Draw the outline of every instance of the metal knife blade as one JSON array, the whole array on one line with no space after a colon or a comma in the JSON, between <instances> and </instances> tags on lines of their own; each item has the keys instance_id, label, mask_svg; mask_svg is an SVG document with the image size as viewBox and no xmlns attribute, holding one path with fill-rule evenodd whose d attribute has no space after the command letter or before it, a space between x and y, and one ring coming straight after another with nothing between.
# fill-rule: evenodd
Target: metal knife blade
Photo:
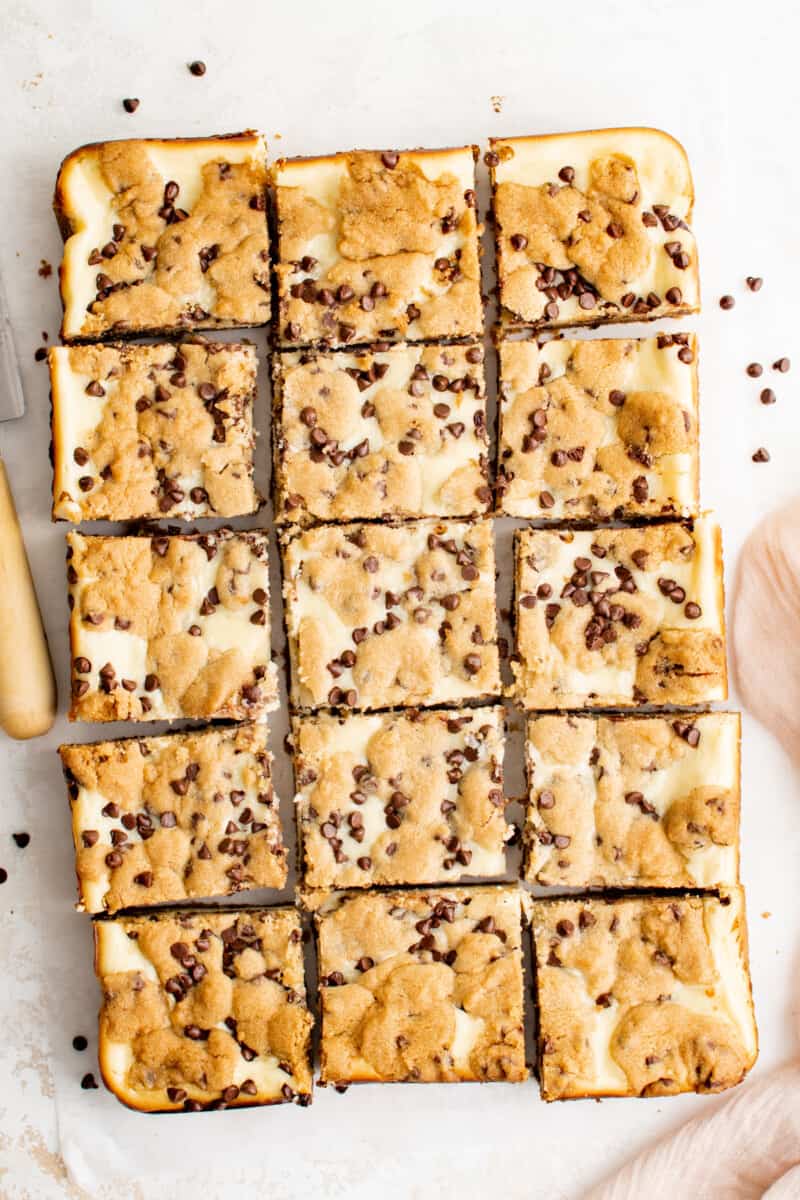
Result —
<instances>
[{"instance_id":1,"label":"metal knife blade","mask_svg":"<svg viewBox=\"0 0 800 1200\"><path fill-rule=\"evenodd\" d=\"M1 271L0 272L0 421L15 419L21 417L25 410L25 402L11 327L7 299Z\"/></svg>"}]
</instances>

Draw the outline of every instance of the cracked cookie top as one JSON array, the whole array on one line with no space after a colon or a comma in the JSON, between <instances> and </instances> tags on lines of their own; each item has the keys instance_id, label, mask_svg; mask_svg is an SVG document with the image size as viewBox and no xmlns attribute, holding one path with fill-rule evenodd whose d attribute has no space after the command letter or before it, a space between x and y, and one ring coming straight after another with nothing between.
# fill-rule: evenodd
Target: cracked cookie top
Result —
<instances>
[{"instance_id":1,"label":"cracked cookie top","mask_svg":"<svg viewBox=\"0 0 800 1200\"><path fill-rule=\"evenodd\" d=\"M656 129L630 128L508 139L492 138L486 159L491 171L502 323L512 327L557 327L673 316L699 310L699 282L696 245L690 226L694 191L685 151L672 137Z\"/></svg>"},{"instance_id":2,"label":"cracked cookie top","mask_svg":"<svg viewBox=\"0 0 800 1200\"><path fill-rule=\"evenodd\" d=\"M307 345L322 342L335 346L390 340L429 340L482 334L482 309L474 173L477 148L468 146L456 149L379 152L356 151L325 157L279 161L273 168L278 234L279 334L283 345Z\"/></svg>"}]
</instances>

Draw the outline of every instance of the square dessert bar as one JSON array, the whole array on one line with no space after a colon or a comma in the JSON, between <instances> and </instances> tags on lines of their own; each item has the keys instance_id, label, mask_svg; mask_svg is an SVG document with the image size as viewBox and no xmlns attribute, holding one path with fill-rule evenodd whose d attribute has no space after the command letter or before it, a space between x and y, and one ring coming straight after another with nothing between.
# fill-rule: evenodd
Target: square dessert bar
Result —
<instances>
[{"instance_id":1,"label":"square dessert bar","mask_svg":"<svg viewBox=\"0 0 800 1200\"><path fill-rule=\"evenodd\" d=\"M605 520L624 517L694 516L699 508L696 340L692 334L664 334L648 339L550 340L539 346L534 341L506 341L500 345L500 384L498 468L498 502L506 515L534 519Z\"/></svg>"},{"instance_id":2,"label":"square dessert bar","mask_svg":"<svg viewBox=\"0 0 800 1200\"><path fill-rule=\"evenodd\" d=\"M295 719L292 734L297 791L296 800L304 885L309 889L452 882L467 876L502 876L506 870L504 847L513 830L504 820L503 773L504 711L501 705L462 711L434 710L339 716L328 713Z\"/></svg>"},{"instance_id":3,"label":"square dessert bar","mask_svg":"<svg viewBox=\"0 0 800 1200\"><path fill-rule=\"evenodd\" d=\"M278 521L299 523L388 517L467 516L483 514L493 505L488 479L488 441L482 345L465 346L398 346L379 352L288 353L276 356L274 385L275 419L274 455L275 507Z\"/></svg>"},{"instance_id":4,"label":"square dessert bar","mask_svg":"<svg viewBox=\"0 0 800 1200\"><path fill-rule=\"evenodd\" d=\"M637 528L556 532L529 528L518 532L515 541L517 654L511 664L515 679L511 692L523 707L541 709L650 705L693 706L724 699L727 694L721 536L719 527L708 513L691 523L675 523Z\"/></svg>"},{"instance_id":5,"label":"square dessert bar","mask_svg":"<svg viewBox=\"0 0 800 1200\"><path fill-rule=\"evenodd\" d=\"M148 915L95 920L95 966L103 996L99 1019L99 1063L105 1085L128 1107L144 1112L195 1111L295 1101L303 1107L312 1101L311 1038L313 1021L306 1000L300 919L294 908L161 911Z\"/></svg>"},{"instance_id":6,"label":"square dessert bar","mask_svg":"<svg viewBox=\"0 0 800 1200\"><path fill-rule=\"evenodd\" d=\"M486 159L491 171L502 324L512 328L557 327L650 319L699 311L698 251L690 227L694 195L689 164L683 147L669 135L657 129L624 128L511 139L492 138Z\"/></svg>"},{"instance_id":7,"label":"square dessert bar","mask_svg":"<svg viewBox=\"0 0 800 1200\"><path fill-rule=\"evenodd\" d=\"M510 886L434 891L371 892L333 897L315 915L319 963L321 1016L321 1083L400 1082L524 1081L527 1076L523 1026L523 978L521 944L522 893Z\"/></svg>"},{"instance_id":8,"label":"square dessert bar","mask_svg":"<svg viewBox=\"0 0 800 1200\"><path fill-rule=\"evenodd\" d=\"M53 518L78 522L86 520L130 520L165 517L229 517L256 512L261 500L253 485L253 404L255 396L257 361L254 346L200 342L176 345L93 345L51 348L49 352L53 443Z\"/></svg>"},{"instance_id":9,"label":"square dessert bar","mask_svg":"<svg viewBox=\"0 0 800 1200\"><path fill-rule=\"evenodd\" d=\"M613 901L582 898L537 901L534 906L534 938L539 1014L539 1072L542 1096L546 1100L609 1096L647 1097L689 1092L717 1092L738 1084L757 1058L757 1034L751 993L743 890L736 886L717 895L627 898Z\"/></svg>"},{"instance_id":10,"label":"square dessert bar","mask_svg":"<svg viewBox=\"0 0 800 1200\"><path fill-rule=\"evenodd\" d=\"M279 335L284 345L373 343L382 340L425 340L482 335L482 308L474 170L477 146L448 149L381 152L356 151L317 158L281 160L273 167L278 245Z\"/></svg>"},{"instance_id":11,"label":"square dessert bar","mask_svg":"<svg viewBox=\"0 0 800 1200\"><path fill-rule=\"evenodd\" d=\"M579 715L530 716L527 727L528 802L523 832L525 880L532 884L585 887L707 888L738 883L740 792L740 718L738 713L709 713L695 716L599 717Z\"/></svg>"},{"instance_id":12,"label":"square dessert bar","mask_svg":"<svg viewBox=\"0 0 800 1200\"><path fill-rule=\"evenodd\" d=\"M271 783L271 756L266 749L266 724L244 724L157 737L61 746L59 750L70 796L80 910L96 913L146 905L228 895L255 888L281 888L286 884L287 868L277 801Z\"/></svg>"},{"instance_id":13,"label":"square dessert bar","mask_svg":"<svg viewBox=\"0 0 800 1200\"><path fill-rule=\"evenodd\" d=\"M93 721L192 718L254 719L277 706L277 674L271 661L267 534L260 531L236 532L224 529L204 534L120 536L86 536L73 531L67 535L67 574L69 587L72 696L70 718Z\"/></svg>"},{"instance_id":14,"label":"square dessert bar","mask_svg":"<svg viewBox=\"0 0 800 1200\"><path fill-rule=\"evenodd\" d=\"M228 328L266 324L270 317L269 247L266 218L266 149L262 136L249 132L227 136L168 140L136 139L89 144L74 151L62 162L53 204L65 244L59 277L64 311L61 333L65 341L86 340L110 335L179 332L189 329Z\"/></svg>"},{"instance_id":15,"label":"square dessert bar","mask_svg":"<svg viewBox=\"0 0 800 1200\"><path fill-rule=\"evenodd\" d=\"M491 521L469 522L420 521L400 526L365 524L314 527L286 539L283 550L285 616L291 665L290 699L296 710L328 706L367 709L423 705L498 697L501 691L494 591L495 563Z\"/></svg>"}]
</instances>

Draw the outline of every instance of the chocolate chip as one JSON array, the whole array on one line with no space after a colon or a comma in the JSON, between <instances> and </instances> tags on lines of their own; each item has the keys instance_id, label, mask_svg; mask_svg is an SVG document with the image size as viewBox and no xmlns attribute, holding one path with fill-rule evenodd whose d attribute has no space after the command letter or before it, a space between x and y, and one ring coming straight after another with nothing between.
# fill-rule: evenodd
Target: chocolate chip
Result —
<instances>
[{"instance_id":1,"label":"chocolate chip","mask_svg":"<svg viewBox=\"0 0 800 1200\"><path fill-rule=\"evenodd\" d=\"M613 239L618 239L624 236L624 230L622 226L615 222L611 222L606 228L606 234Z\"/></svg>"},{"instance_id":2,"label":"chocolate chip","mask_svg":"<svg viewBox=\"0 0 800 1200\"><path fill-rule=\"evenodd\" d=\"M561 181L568 184L572 184L575 177L575 170L570 166L564 166L558 171L558 176Z\"/></svg>"},{"instance_id":3,"label":"chocolate chip","mask_svg":"<svg viewBox=\"0 0 800 1200\"><path fill-rule=\"evenodd\" d=\"M140 104L140 100L137 98L125 98L122 103L126 112L130 114L134 113L138 108Z\"/></svg>"},{"instance_id":4,"label":"chocolate chip","mask_svg":"<svg viewBox=\"0 0 800 1200\"><path fill-rule=\"evenodd\" d=\"M680 361L688 365L694 361L694 355L692 350L688 346L683 346L678 352L678 357Z\"/></svg>"},{"instance_id":5,"label":"chocolate chip","mask_svg":"<svg viewBox=\"0 0 800 1200\"><path fill-rule=\"evenodd\" d=\"M381 163L389 170L394 170L398 164L400 155L396 152L388 151L381 154Z\"/></svg>"},{"instance_id":6,"label":"chocolate chip","mask_svg":"<svg viewBox=\"0 0 800 1200\"><path fill-rule=\"evenodd\" d=\"M187 65L191 74L196 77L201 77L206 74L206 63L200 60L196 60Z\"/></svg>"},{"instance_id":7,"label":"chocolate chip","mask_svg":"<svg viewBox=\"0 0 800 1200\"><path fill-rule=\"evenodd\" d=\"M702 609L696 602L688 602L684 609L685 616L689 619L698 619L702 614Z\"/></svg>"},{"instance_id":8,"label":"chocolate chip","mask_svg":"<svg viewBox=\"0 0 800 1200\"><path fill-rule=\"evenodd\" d=\"M493 168L497 167L500 161L500 157L494 150L484 153L484 162L488 167Z\"/></svg>"},{"instance_id":9,"label":"chocolate chip","mask_svg":"<svg viewBox=\"0 0 800 1200\"><path fill-rule=\"evenodd\" d=\"M547 491L544 491L539 494L539 502L541 507L545 509L549 509L555 506L555 500L551 493Z\"/></svg>"},{"instance_id":10,"label":"chocolate chip","mask_svg":"<svg viewBox=\"0 0 800 1200\"><path fill-rule=\"evenodd\" d=\"M763 372L763 368L761 364L757 362L751 362L746 368L747 375L752 378L759 378Z\"/></svg>"},{"instance_id":11,"label":"chocolate chip","mask_svg":"<svg viewBox=\"0 0 800 1200\"><path fill-rule=\"evenodd\" d=\"M93 1090L98 1088L98 1084L93 1073L88 1073L83 1076L80 1087L84 1090Z\"/></svg>"},{"instance_id":12,"label":"chocolate chip","mask_svg":"<svg viewBox=\"0 0 800 1200\"><path fill-rule=\"evenodd\" d=\"M727 293L720 298L719 303L720 308L726 311L732 309L735 305L735 298Z\"/></svg>"},{"instance_id":13,"label":"chocolate chip","mask_svg":"<svg viewBox=\"0 0 800 1200\"><path fill-rule=\"evenodd\" d=\"M472 653L465 657L463 663L464 667L468 674L473 675L479 673L481 666L481 659L480 655Z\"/></svg>"},{"instance_id":14,"label":"chocolate chip","mask_svg":"<svg viewBox=\"0 0 800 1200\"><path fill-rule=\"evenodd\" d=\"M770 461L770 455L766 448L760 447L752 456L752 461L756 463L765 463Z\"/></svg>"},{"instance_id":15,"label":"chocolate chip","mask_svg":"<svg viewBox=\"0 0 800 1200\"><path fill-rule=\"evenodd\" d=\"M760 393L759 399L762 405L768 406L776 403L777 396L771 388L765 388Z\"/></svg>"},{"instance_id":16,"label":"chocolate chip","mask_svg":"<svg viewBox=\"0 0 800 1200\"><path fill-rule=\"evenodd\" d=\"M748 276L746 279L747 286L751 292L758 292L761 288L763 284L763 278L759 277Z\"/></svg>"},{"instance_id":17,"label":"chocolate chip","mask_svg":"<svg viewBox=\"0 0 800 1200\"><path fill-rule=\"evenodd\" d=\"M86 1037L82 1035L76 1035L72 1040L72 1045L75 1050L79 1052L82 1052L86 1050L88 1046L88 1041Z\"/></svg>"},{"instance_id":18,"label":"chocolate chip","mask_svg":"<svg viewBox=\"0 0 800 1200\"><path fill-rule=\"evenodd\" d=\"M676 306L681 304L682 300L682 291L677 287L670 287L665 294L665 298L668 303Z\"/></svg>"},{"instance_id":19,"label":"chocolate chip","mask_svg":"<svg viewBox=\"0 0 800 1200\"><path fill-rule=\"evenodd\" d=\"M30 842L30 834L26 832L19 832L12 835L14 841L19 848L26 848Z\"/></svg>"},{"instance_id":20,"label":"chocolate chip","mask_svg":"<svg viewBox=\"0 0 800 1200\"><path fill-rule=\"evenodd\" d=\"M625 404L626 397L625 393L617 389L613 389L609 394L608 398L613 407L621 407Z\"/></svg>"},{"instance_id":21,"label":"chocolate chip","mask_svg":"<svg viewBox=\"0 0 800 1200\"><path fill-rule=\"evenodd\" d=\"M772 363L772 369L784 373L788 372L790 369L790 360L786 357L782 357Z\"/></svg>"},{"instance_id":22,"label":"chocolate chip","mask_svg":"<svg viewBox=\"0 0 800 1200\"><path fill-rule=\"evenodd\" d=\"M518 233L512 235L510 239L510 244L515 251L522 251L528 246L528 239L524 234Z\"/></svg>"}]
</instances>

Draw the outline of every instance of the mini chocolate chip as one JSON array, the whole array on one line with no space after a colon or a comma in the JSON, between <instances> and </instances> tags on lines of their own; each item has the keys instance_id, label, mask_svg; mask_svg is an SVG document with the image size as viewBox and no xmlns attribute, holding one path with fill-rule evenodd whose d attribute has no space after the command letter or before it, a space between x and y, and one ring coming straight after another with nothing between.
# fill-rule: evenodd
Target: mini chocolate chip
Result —
<instances>
[{"instance_id":1,"label":"mini chocolate chip","mask_svg":"<svg viewBox=\"0 0 800 1200\"><path fill-rule=\"evenodd\" d=\"M196 77L201 77L206 74L206 63L200 60L196 60L187 65L191 74Z\"/></svg>"},{"instance_id":2,"label":"mini chocolate chip","mask_svg":"<svg viewBox=\"0 0 800 1200\"><path fill-rule=\"evenodd\" d=\"M388 151L381 154L381 163L389 170L395 169L399 161L399 153Z\"/></svg>"},{"instance_id":3,"label":"mini chocolate chip","mask_svg":"<svg viewBox=\"0 0 800 1200\"><path fill-rule=\"evenodd\" d=\"M746 279L747 286L751 292L758 292L761 288L763 284L763 278L759 277L748 276Z\"/></svg>"},{"instance_id":4,"label":"mini chocolate chip","mask_svg":"<svg viewBox=\"0 0 800 1200\"><path fill-rule=\"evenodd\" d=\"M122 103L126 112L130 114L134 113L138 108L140 104L140 100L137 98L125 98Z\"/></svg>"},{"instance_id":5,"label":"mini chocolate chip","mask_svg":"<svg viewBox=\"0 0 800 1200\"><path fill-rule=\"evenodd\" d=\"M88 1073L83 1076L80 1087L84 1090L93 1090L98 1088L98 1084L93 1073Z\"/></svg>"},{"instance_id":6,"label":"mini chocolate chip","mask_svg":"<svg viewBox=\"0 0 800 1200\"><path fill-rule=\"evenodd\" d=\"M720 298L719 303L720 308L727 311L732 309L735 305L735 298L727 293Z\"/></svg>"},{"instance_id":7,"label":"mini chocolate chip","mask_svg":"<svg viewBox=\"0 0 800 1200\"><path fill-rule=\"evenodd\" d=\"M772 369L784 373L789 372L791 364L789 358L785 357L781 357L772 364Z\"/></svg>"},{"instance_id":8,"label":"mini chocolate chip","mask_svg":"<svg viewBox=\"0 0 800 1200\"><path fill-rule=\"evenodd\" d=\"M30 834L26 832L20 832L12 834L13 839L17 846L24 849L30 844Z\"/></svg>"},{"instance_id":9,"label":"mini chocolate chip","mask_svg":"<svg viewBox=\"0 0 800 1200\"><path fill-rule=\"evenodd\" d=\"M72 1040L72 1045L75 1050L79 1052L82 1052L86 1050L88 1046L88 1041L86 1037L82 1035L76 1035Z\"/></svg>"},{"instance_id":10,"label":"mini chocolate chip","mask_svg":"<svg viewBox=\"0 0 800 1200\"><path fill-rule=\"evenodd\" d=\"M747 375L752 378L759 378L763 373L763 368L761 364L757 362L751 362L746 368Z\"/></svg>"},{"instance_id":11,"label":"mini chocolate chip","mask_svg":"<svg viewBox=\"0 0 800 1200\"><path fill-rule=\"evenodd\" d=\"M765 463L770 461L770 455L766 448L760 447L752 456L752 461L756 463Z\"/></svg>"},{"instance_id":12,"label":"mini chocolate chip","mask_svg":"<svg viewBox=\"0 0 800 1200\"><path fill-rule=\"evenodd\" d=\"M775 404L777 398L775 392L769 388L765 388L760 393L760 402L766 406Z\"/></svg>"}]
</instances>

